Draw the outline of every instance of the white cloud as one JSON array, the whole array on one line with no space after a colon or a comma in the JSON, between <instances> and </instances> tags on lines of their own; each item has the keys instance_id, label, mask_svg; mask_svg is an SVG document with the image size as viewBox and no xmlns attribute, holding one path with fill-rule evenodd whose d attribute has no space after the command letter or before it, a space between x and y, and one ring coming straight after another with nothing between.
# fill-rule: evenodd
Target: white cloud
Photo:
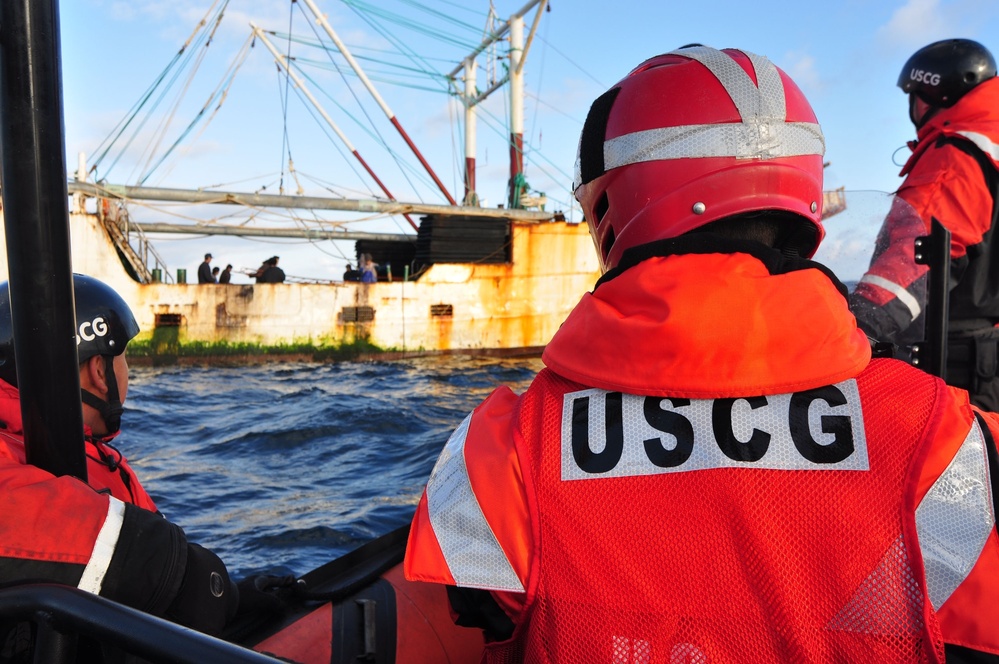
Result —
<instances>
[{"instance_id":1,"label":"white cloud","mask_svg":"<svg viewBox=\"0 0 999 664\"><path fill-rule=\"evenodd\" d=\"M895 10L887 23L878 29L878 36L893 45L910 47L923 45L939 39L954 36L955 25L951 18L953 14L941 0L907 0L902 6Z\"/></svg>"},{"instance_id":2,"label":"white cloud","mask_svg":"<svg viewBox=\"0 0 999 664\"><path fill-rule=\"evenodd\" d=\"M785 55L784 61L786 65L779 65L791 78L801 88L807 93L817 91L823 87L823 83L817 68L815 58L806 53L791 52Z\"/></svg>"}]
</instances>

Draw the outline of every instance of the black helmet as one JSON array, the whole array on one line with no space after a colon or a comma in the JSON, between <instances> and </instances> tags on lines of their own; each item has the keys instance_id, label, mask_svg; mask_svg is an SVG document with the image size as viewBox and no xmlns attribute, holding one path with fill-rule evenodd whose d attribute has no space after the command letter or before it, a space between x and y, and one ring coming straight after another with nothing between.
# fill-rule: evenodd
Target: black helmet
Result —
<instances>
[{"instance_id":1,"label":"black helmet","mask_svg":"<svg viewBox=\"0 0 999 664\"><path fill-rule=\"evenodd\" d=\"M128 305L112 288L95 278L79 274L73 274L77 328L77 347L80 364L95 355L116 356L124 352L128 343L140 330ZM17 385L9 288L7 281L0 283L0 378L13 385Z\"/></svg>"},{"instance_id":2,"label":"black helmet","mask_svg":"<svg viewBox=\"0 0 999 664\"><path fill-rule=\"evenodd\" d=\"M950 108L963 96L980 83L996 76L996 63L991 53L980 43L967 39L950 39L933 43L920 49L908 59L901 72L897 84L905 93L914 93L927 104L940 108Z\"/></svg>"}]
</instances>

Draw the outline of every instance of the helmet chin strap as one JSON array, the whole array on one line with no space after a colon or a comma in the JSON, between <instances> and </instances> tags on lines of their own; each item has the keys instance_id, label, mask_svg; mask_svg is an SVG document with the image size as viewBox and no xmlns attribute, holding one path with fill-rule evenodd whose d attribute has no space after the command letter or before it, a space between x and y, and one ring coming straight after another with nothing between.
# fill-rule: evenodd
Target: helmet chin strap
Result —
<instances>
[{"instance_id":1,"label":"helmet chin strap","mask_svg":"<svg viewBox=\"0 0 999 664\"><path fill-rule=\"evenodd\" d=\"M108 387L108 400L104 401L94 394L81 388L82 401L97 410L101 416L107 429L106 434L112 434L119 431L123 406L119 398L119 391L113 364L114 356L104 355L105 369L105 377Z\"/></svg>"}]
</instances>

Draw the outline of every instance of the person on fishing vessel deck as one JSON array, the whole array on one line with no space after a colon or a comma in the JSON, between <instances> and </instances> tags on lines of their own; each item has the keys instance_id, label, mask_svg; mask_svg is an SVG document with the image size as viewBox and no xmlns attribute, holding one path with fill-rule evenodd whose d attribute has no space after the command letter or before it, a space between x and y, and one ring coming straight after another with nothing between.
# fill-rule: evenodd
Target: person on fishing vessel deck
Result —
<instances>
[{"instance_id":1,"label":"person on fishing vessel deck","mask_svg":"<svg viewBox=\"0 0 999 664\"><path fill-rule=\"evenodd\" d=\"M231 279L231 274L233 266L231 264L227 264L226 268L223 270L219 276L218 281L219 284L226 284L230 283Z\"/></svg>"},{"instance_id":2,"label":"person on fishing vessel deck","mask_svg":"<svg viewBox=\"0 0 999 664\"><path fill-rule=\"evenodd\" d=\"M361 276L360 281L363 283L376 283L378 280L377 270L378 266L374 261L370 253L363 254L360 266Z\"/></svg>"},{"instance_id":3,"label":"person on fishing vessel deck","mask_svg":"<svg viewBox=\"0 0 999 664\"><path fill-rule=\"evenodd\" d=\"M263 263L253 275L257 283L283 283L285 280L285 274L283 270L277 266L279 260L279 256L272 256Z\"/></svg>"},{"instance_id":4,"label":"person on fishing vessel deck","mask_svg":"<svg viewBox=\"0 0 999 664\"><path fill-rule=\"evenodd\" d=\"M198 284L215 283L215 279L211 268L210 263L213 257L211 253L206 253L203 262L199 265L198 272Z\"/></svg>"},{"instance_id":5,"label":"person on fishing vessel deck","mask_svg":"<svg viewBox=\"0 0 999 664\"><path fill-rule=\"evenodd\" d=\"M999 208L999 82L994 57L984 45L968 39L948 39L925 46L912 55L902 68L897 84L909 97L909 116L917 131L917 140L908 144L913 152L899 174L906 177L897 193L915 209L930 232L931 218L935 218L951 231L948 357L945 378L951 384L969 390L974 404L993 411L999 410L999 351L999 246L994 235ZM851 296L851 307L861 328L875 339L908 345L923 338L924 318L921 294L926 291L928 267L914 263L913 236L901 230L906 224L890 214L878 240L874 261Z\"/></svg>"},{"instance_id":6,"label":"person on fishing vessel deck","mask_svg":"<svg viewBox=\"0 0 999 664\"><path fill-rule=\"evenodd\" d=\"M220 633L227 620L236 613L239 591L230 581L225 564L212 552L186 539L183 530L163 517L124 457L110 442L118 433L129 384L126 345L140 330L128 306L116 292L97 279L77 274L74 278L81 391L88 484L70 476L58 477L26 463L11 317L10 295L7 282L0 285L0 516L0 585L45 581L73 586L210 634ZM13 654L24 639L20 635L23 625L0 624L0 660Z\"/></svg>"},{"instance_id":7,"label":"person on fishing vessel deck","mask_svg":"<svg viewBox=\"0 0 999 664\"><path fill-rule=\"evenodd\" d=\"M354 269L350 263L347 263L343 276L343 282L360 282L362 274L360 270Z\"/></svg>"},{"instance_id":8,"label":"person on fishing vessel deck","mask_svg":"<svg viewBox=\"0 0 999 664\"><path fill-rule=\"evenodd\" d=\"M604 274L582 298L543 351L544 368L521 396L500 386L461 423L444 446L414 516L405 561L407 579L445 584L458 624L483 628L487 641L486 662L886 662L999 661L999 541L995 526L995 445L999 416L970 406L967 393L899 360L872 356L872 346L849 311L846 288L827 267L810 260L824 234L821 217L824 140L813 110L793 80L764 56L694 45L646 60L592 103L580 139L574 191L589 226Z\"/></svg>"}]
</instances>

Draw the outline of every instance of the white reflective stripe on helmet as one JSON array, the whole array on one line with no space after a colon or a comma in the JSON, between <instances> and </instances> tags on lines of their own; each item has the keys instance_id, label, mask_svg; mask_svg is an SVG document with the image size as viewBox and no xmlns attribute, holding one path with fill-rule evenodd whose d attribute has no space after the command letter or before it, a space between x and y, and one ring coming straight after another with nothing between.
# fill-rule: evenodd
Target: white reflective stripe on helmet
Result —
<instances>
[{"instance_id":1,"label":"white reflective stripe on helmet","mask_svg":"<svg viewBox=\"0 0 999 664\"><path fill-rule=\"evenodd\" d=\"M125 509L125 503L113 497L109 497L108 512L104 523L97 537L89 560L78 584L78 588L94 594L99 594L118 541L122 527Z\"/></svg>"},{"instance_id":2,"label":"white reflective stripe on helmet","mask_svg":"<svg viewBox=\"0 0 999 664\"><path fill-rule=\"evenodd\" d=\"M605 166L607 170L626 165L650 161L688 158L731 157L746 159L768 159L807 155L821 155L824 151L824 143L819 125L812 123L792 123L768 121L760 121L755 123L694 125L646 130L621 136L604 142Z\"/></svg>"},{"instance_id":3,"label":"white reflective stripe on helmet","mask_svg":"<svg viewBox=\"0 0 999 664\"><path fill-rule=\"evenodd\" d=\"M783 85L776 67L766 57L742 51L752 63L757 76L758 85L754 83L744 69L729 55L721 51L707 47L697 47L674 51L670 54L689 58L701 63L713 74L724 87L738 110L743 122L755 121L759 118L774 119L784 121L786 117L785 95Z\"/></svg>"},{"instance_id":4,"label":"white reflective stripe on helmet","mask_svg":"<svg viewBox=\"0 0 999 664\"><path fill-rule=\"evenodd\" d=\"M921 314L921 307L918 299L914 296L902 286L877 275L866 274L860 279L860 283L867 283L881 288L893 294L909 311L913 321Z\"/></svg>"},{"instance_id":5,"label":"white reflective stripe on helmet","mask_svg":"<svg viewBox=\"0 0 999 664\"><path fill-rule=\"evenodd\" d=\"M995 161L999 161L999 147L986 136L977 132L965 131L958 131L957 133L971 141L981 150L987 155Z\"/></svg>"},{"instance_id":6,"label":"white reflective stripe on helmet","mask_svg":"<svg viewBox=\"0 0 999 664\"><path fill-rule=\"evenodd\" d=\"M945 471L934 483L915 511L919 543L923 558L929 597L934 609L938 610L966 578L977 561L995 523L984 436L976 419L961 447Z\"/></svg>"},{"instance_id":7,"label":"white reflective stripe on helmet","mask_svg":"<svg viewBox=\"0 0 999 664\"><path fill-rule=\"evenodd\" d=\"M757 77L759 93L762 100L761 115L766 118L785 119L787 114L785 92L783 82L776 67L768 58L746 51L742 51L752 62Z\"/></svg>"},{"instance_id":8,"label":"white reflective stripe on helmet","mask_svg":"<svg viewBox=\"0 0 999 664\"><path fill-rule=\"evenodd\" d=\"M783 82L775 65L765 57L741 50L751 62L756 73L757 84L731 56L721 51L707 47L694 47L675 51L670 54L695 60L707 68L723 86L739 112L742 122L660 128L630 133L604 142L604 170L643 162L689 158L730 157L741 159L767 159L824 154L824 139L818 123L786 122L786 100ZM573 188L574 192L582 182L580 156L577 150Z\"/></svg>"},{"instance_id":9,"label":"white reflective stripe on helmet","mask_svg":"<svg viewBox=\"0 0 999 664\"><path fill-rule=\"evenodd\" d=\"M472 417L471 413L452 434L440 455L427 484L428 509L430 522L449 569L458 586L507 591L524 592L524 587L506 556L485 517L472 489L464 456L466 438Z\"/></svg>"}]
</instances>

